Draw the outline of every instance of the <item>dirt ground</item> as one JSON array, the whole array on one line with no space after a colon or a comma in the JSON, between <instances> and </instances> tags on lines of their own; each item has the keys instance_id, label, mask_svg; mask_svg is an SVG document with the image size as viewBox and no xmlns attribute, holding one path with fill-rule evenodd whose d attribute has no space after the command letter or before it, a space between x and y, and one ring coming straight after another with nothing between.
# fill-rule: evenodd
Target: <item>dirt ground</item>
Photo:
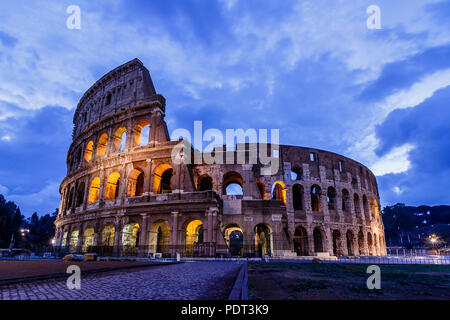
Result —
<instances>
[{"instance_id":1,"label":"dirt ground","mask_svg":"<svg viewBox=\"0 0 450 320\"><path fill-rule=\"evenodd\" d=\"M381 272L381 290L367 290L366 280L371 274L366 273L368 265L324 264L298 263L248 263L248 287L249 299L257 300L261 299L274 300L344 300L348 299L355 300L378 299L391 300L404 299L408 300L419 299L450 299L450 266L402 265L379 265Z\"/></svg>"},{"instance_id":2,"label":"dirt ground","mask_svg":"<svg viewBox=\"0 0 450 320\"><path fill-rule=\"evenodd\" d=\"M70 265L78 265L82 271L90 271L94 270L135 266L148 266L153 264L150 262L141 262L119 261L101 261L79 262L47 261L40 261L38 260L24 261L0 260L0 282L9 279L23 277L30 277L54 274L66 273L67 267Z\"/></svg>"}]
</instances>

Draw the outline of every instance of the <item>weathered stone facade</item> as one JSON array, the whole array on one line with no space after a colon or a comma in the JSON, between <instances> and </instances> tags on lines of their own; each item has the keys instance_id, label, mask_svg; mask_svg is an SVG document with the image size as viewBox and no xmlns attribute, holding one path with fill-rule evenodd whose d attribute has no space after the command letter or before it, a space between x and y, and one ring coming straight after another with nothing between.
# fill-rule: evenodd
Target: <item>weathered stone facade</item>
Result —
<instances>
[{"instance_id":1,"label":"weathered stone facade","mask_svg":"<svg viewBox=\"0 0 450 320\"><path fill-rule=\"evenodd\" d=\"M155 91L149 72L139 60L135 59L113 70L96 82L82 97L75 112L73 138L67 157L68 174L61 184L61 200L56 227L57 245L83 251L108 248L108 253L137 254L161 253L169 257L179 253L186 255L205 255L228 254L246 256L260 256L266 254L277 256L313 255L323 252L333 255L386 255L383 223L380 214L378 189L375 177L365 166L340 155L316 149L279 145L279 169L275 175L261 175L258 164L177 164L172 161L172 150L180 141L170 141L165 120L165 99ZM242 188L242 195L227 195L227 187L232 184ZM149 128L148 141L144 138L144 128ZM250 145L245 144L246 154Z\"/></svg>"}]
</instances>

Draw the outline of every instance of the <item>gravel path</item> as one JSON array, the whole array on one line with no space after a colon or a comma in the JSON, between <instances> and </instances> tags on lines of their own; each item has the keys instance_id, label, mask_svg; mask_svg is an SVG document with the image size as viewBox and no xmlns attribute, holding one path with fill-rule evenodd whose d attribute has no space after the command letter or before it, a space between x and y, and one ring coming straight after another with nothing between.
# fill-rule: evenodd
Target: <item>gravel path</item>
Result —
<instances>
[{"instance_id":1,"label":"gravel path","mask_svg":"<svg viewBox=\"0 0 450 320\"><path fill-rule=\"evenodd\" d=\"M0 286L0 300L98 300L154 300L158 299L171 300L222 299L227 299L241 264L230 262L187 262L185 263L172 265L93 274L81 277L81 290L69 290L66 285L66 279L44 280L25 283Z\"/></svg>"}]
</instances>

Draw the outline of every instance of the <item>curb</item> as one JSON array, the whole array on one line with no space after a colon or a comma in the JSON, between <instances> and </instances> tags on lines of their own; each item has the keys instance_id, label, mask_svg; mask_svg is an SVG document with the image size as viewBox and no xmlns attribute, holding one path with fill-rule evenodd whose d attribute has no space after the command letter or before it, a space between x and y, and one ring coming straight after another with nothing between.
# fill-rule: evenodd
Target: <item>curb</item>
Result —
<instances>
[{"instance_id":1,"label":"curb","mask_svg":"<svg viewBox=\"0 0 450 320\"><path fill-rule=\"evenodd\" d=\"M70 274L64 273L53 273L55 274L50 274L34 276L30 276L20 277L5 279L0 279L0 287L6 285L43 280L63 278L68 276ZM104 268L81 271L81 275L86 275L90 274L122 270L137 268L146 268L154 266L159 266L177 264L184 262L167 262L165 263L156 263L139 265L112 267L108 267Z\"/></svg>"},{"instance_id":2,"label":"curb","mask_svg":"<svg viewBox=\"0 0 450 320\"><path fill-rule=\"evenodd\" d=\"M247 261L245 261L241 267L232 289L229 295L228 300L248 300L248 290L247 286L248 282L248 268Z\"/></svg>"}]
</instances>

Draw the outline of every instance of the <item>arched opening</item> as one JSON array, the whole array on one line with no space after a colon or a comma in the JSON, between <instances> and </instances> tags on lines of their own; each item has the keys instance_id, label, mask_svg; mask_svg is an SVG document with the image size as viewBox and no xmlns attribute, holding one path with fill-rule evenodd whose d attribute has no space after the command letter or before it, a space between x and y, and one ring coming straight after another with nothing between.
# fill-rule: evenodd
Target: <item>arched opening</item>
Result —
<instances>
[{"instance_id":1,"label":"arched opening","mask_svg":"<svg viewBox=\"0 0 450 320\"><path fill-rule=\"evenodd\" d=\"M89 227L84 231L83 240L82 251L84 252L88 252L91 247L93 247L94 243L94 229L93 227Z\"/></svg>"},{"instance_id":2,"label":"arched opening","mask_svg":"<svg viewBox=\"0 0 450 320\"><path fill-rule=\"evenodd\" d=\"M203 243L204 241L204 235L203 224L201 220L192 220L186 225L185 232L185 249L186 255L188 255L192 256L194 253L194 244L199 243Z\"/></svg>"},{"instance_id":3,"label":"arched opening","mask_svg":"<svg viewBox=\"0 0 450 320\"><path fill-rule=\"evenodd\" d=\"M296 252L297 256L306 256L309 254L308 253L307 232L305 228L299 226L295 229L294 238L294 251Z\"/></svg>"},{"instance_id":4,"label":"arched opening","mask_svg":"<svg viewBox=\"0 0 450 320\"><path fill-rule=\"evenodd\" d=\"M264 183L258 180L257 181L257 186L260 198L260 199L264 200L265 198L265 188Z\"/></svg>"},{"instance_id":5,"label":"arched opening","mask_svg":"<svg viewBox=\"0 0 450 320\"><path fill-rule=\"evenodd\" d=\"M320 195L321 191L319 186L315 185L314 184L311 188L311 208L313 212L317 212L321 211L320 200Z\"/></svg>"},{"instance_id":6,"label":"arched opening","mask_svg":"<svg viewBox=\"0 0 450 320\"><path fill-rule=\"evenodd\" d=\"M272 189L272 199L280 200L284 203L282 204L286 204L286 188L285 184L281 181L277 181L273 184Z\"/></svg>"},{"instance_id":7,"label":"arched opening","mask_svg":"<svg viewBox=\"0 0 450 320\"><path fill-rule=\"evenodd\" d=\"M65 247L67 243L68 232L66 231L64 231L61 243L62 248L63 247Z\"/></svg>"},{"instance_id":8,"label":"arched opening","mask_svg":"<svg viewBox=\"0 0 450 320\"><path fill-rule=\"evenodd\" d=\"M366 195L363 195L363 208L365 217L367 220L368 221L370 220L370 216L369 207L368 201Z\"/></svg>"},{"instance_id":9,"label":"arched opening","mask_svg":"<svg viewBox=\"0 0 450 320\"><path fill-rule=\"evenodd\" d=\"M228 247L232 256L241 256L243 253L243 230L239 225L235 224L231 224L231 225L226 226L224 230L224 237Z\"/></svg>"},{"instance_id":10,"label":"arched opening","mask_svg":"<svg viewBox=\"0 0 450 320\"><path fill-rule=\"evenodd\" d=\"M144 191L144 174L142 170L141 169L137 169L135 168L130 172L128 180L128 189L127 193L129 197L133 197L142 196Z\"/></svg>"},{"instance_id":11,"label":"arched opening","mask_svg":"<svg viewBox=\"0 0 450 320\"><path fill-rule=\"evenodd\" d=\"M107 224L106 224L102 231L102 235L101 239L102 243L102 246L111 247L115 246L114 245L115 233L115 228L113 224L109 223Z\"/></svg>"},{"instance_id":12,"label":"arched opening","mask_svg":"<svg viewBox=\"0 0 450 320\"><path fill-rule=\"evenodd\" d=\"M92 158L93 151L93 147L94 145L93 141L89 141L87 145L86 146L85 151L84 158L86 162L90 162Z\"/></svg>"},{"instance_id":13,"label":"arched opening","mask_svg":"<svg viewBox=\"0 0 450 320\"><path fill-rule=\"evenodd\" d=\"M98 177L96 177L92 180L89 192L88 203L91 204L97 202L99 198L100 182L100 178Z\"/></svg>"},{"instance_id":14,"label":"arched opening","mask_svg":"<svg viewBox=\"0 0 450 320\"><path fill-rule=\"evenodd\" d=\"M122 245L125 247L137 247L139 244L139 235L140 227L138 223L136 223L132 222L125 225L123 229L122 236Z\"/></svg>"},{"instance_id":15,"label":"arched opening","mask_svg":"<svg viewBox=\"0 0 450 320\"><path fill-rule=\"evenodd\" d=\"M331 210L336 210L336 191L333 187L329 187L327 191L327 199L328 209Z\"/></svg>"},{"instance_id":16,"label":"arched opening","mask_svg":"<svg viewBox=\"0 0 450 320\"><path fill-rule=\"evenodd\" d=\"M268 225L264 224L259 224L255 226L255 246L256 252L259 257L262 257L266 255L271 255L272 253L272 233L271 229Z\"/></svg>"},{"instance_id":17,"label":"arched opening","mask_svg":"<svg viewBox=\"0 0 450 320\"><path fill-rule=\"evenodd\" d=\"M322 231L319 229L321 228L315 228L313 232L314 244L314 250L316 253L319 252L323 252L323 246Z\"/></svg>"},{"instance_id":18,"label":"arched opening","mask_svg":"<svg viewBox=\"0 0 450 320\"><path fill-rule=\"evenodd\" d=\"M198 183L198 191L208 191L213 189L212 177L211 179L211 177L207 175L204 175L200 177Z\"/></svg>"},{"instance_id":19,"label":"arched opening","mask_svg":"<svg viewBox=\"0 0 450 320\"><path fill-rule=\"evenodd\" d=\"M120 174L116 172L112 172L109 176L107 180L105 191L105 200L112 200L117 199L119 193L120 175Z\"/></svg>"},{"instance_id":20,"label":"arched opening","mask_svg":"<svg viewBox=\"0 0 450 320\"><path fill-rule=\"evenodd\" d=\"M223 178L222 189L223 187L222 194L225 195L243 195L243 180L240 174L236 172L232 171L225 174Z\"/></svg>"},{"instance_id":21,"label":"arched opening","mask_svg":"<svg viewBox=\"0 0 450 320\"><path fill-rule=\"evenodd\" d=\"M127 131L125 127L119 127L115 132L113 137L113 141L114 149L116 152L119 151L124 151L126 147L126 143L127 137L126 131Z\"/></svg>"},{"instance_id":22,"label":"arched opening","mask_svg":"<svg viewBox=\"0 0 450 320\"><path fill-rule=\"evenodd\" d=\"M298 166L294 166L291 171L290 176L291 174L291 180L293 181L302 180L303 178L303 170Z\"/></svg>"},{"instance_id":23,"label":"arched opening","mask_svg":"<svg viewBox=\"0 0 450 320\"><path fill-rule=\"evenodd\" d=\"M359 231L358 235L358 239L359 253L361 255L366 255L366 251L364 245L364 235L362 231Z\"/></svg>"},{"instance_id":24,"label":"arched opening","mask_svg":"<svg viewBox=\"0 0 450 320\"><path fill-rule=\"evenodd\" d=\"M349 213L351 209L350 204L350 197L349 193L347 189L343 189L342 192L342 211L345 213Z\"/></svg>"},{"instance_id":25,"label":"arched opening","mask_svg":"<svg viewBox=\"0 0 450 320\"><path fill-rule=\"evenodd\" d=\"M84 201L85 185L83 181L78 187L77 191L76 202L76 207L78 207L82 205Z\"/></svg>"},{"instance_id":26,"label":"arched opening","mask_svg":"<svg viewBox=\"0 0 450 320\"><path fill-rule=\"evenodd\" d=\"M71 233L70 240L70 251L73 252L77 251L78 242L79 234L79 229L75 228Z\"/></svg>"},{"instance_id":27,"label":"arched opening","mask_svg":"<svg viewBox=\"0 0 450 320\"><path fill-rule=\"evenodd\" d=\"M97 150L96 155L97 157L101 157L105 155L106 153L107 143L108 137L106 133L103 133L100 137L97 144Z\"/></svg>"},{"instance_id":28,"label":"arched opening","mask_svg":"<svg viewBox=\"0 0 450 320\"><path fill-rule=\"evenodd\" d=\"M159 194L170 193L172 192L173 169L169 164L168 164L161 164L155 169L154 174L154 192Z\"/></svg>"},{"instance_id":29,"label":"arched opening","mask_svg":"<svg viewBox=\"0 0 450 320\"><path fill-rule=\"evenodd\" d=\"M150 228L149 241L149 251L153 253L161 253L165 255L169 253L170 236L170 226L168 222L164 220L158 220L152 224Z\"/></svg>"},{"instance_id":30,"label":"arched opening","mask_svg":"<svg viewBox=\"0 0 450 320\"><path fill-rule=\"evenodd\" d=\"M361 217L361 213L360 200L358 194L355 193L354 196L354 207L355 213L357 217Z\"/></svg>"},{"instance_id":31,"label":"arched opening","mask_svg":"<svg viewBox=\"0 0 450 320\"><path fill-rule=\"evenodd\" d=\"M375 199L371 198L369 200L369 208L370 216L373 220L375 217L375 209L374 200Z\"/></svg>"},{"instance_id":32,"label":"arched opening","mask_svg":"<svg viewBox=\"0 0 450 320\"><path fill-rule=\"evenodd\" d=\"M339 256L342 255L341 242L341 235L339 231L338 230L334 230L332 236L333 234L333 253L335 256Z\"/></svg>"},{"instance_id":33,"label":"arched opening","mask_svg":"<svg viewBox=\"0 0 450 320\"><path fill-rule=\"evenodd\" d=\"M149 144L150 132L150 125L149 121L145 120L141 120L136 124L135 129L135 145L138 146L142 146L147 145Z\"/></svg>"},{"instance_id":34,"label":"arched opening","mask_svg":"<svg viewBox=\"0 0 450 320\"><path fill-rule=\"evenodd\" d=\"M375 219L378 219L380 214L380 209L378 203L376 199L374 199L374 215Z\"/></svg>"},{"instance_id":35,"label":"arched opening","mask_svg":"<svg viewBox=\"0 0 450 320\"><path fill-rule=\"evenodd\" d=\"M354 249L354 239L353 234L349 229L346 234L346 236L347 246L348 256L353 256L355 254Z\"/></svg>"},{"instance_id":36,"label":"arched opening","mask_svg":"<svg viewBox=\"0 0 450 320\"><path fill-rule=\"evenodd\" d=\"M66 199L66 210L69 210L72 206L73 197L74 191L74 189L73 186L67 194Z\"/></svg>"},{"instance_id":37,"label":"arched opening","mask_svg":"<svg viewBox=\"0 0 450 320\"><path fill-rule=\"evenodd\" d=\"M292 192L293 190L293 204L294 210L303 210L303 201L304 191L303 186L302 186L299 184L295 184L293 187Z\"/></svg>"},{"instance_id":38,"label":"arched opening","mask_svg":"<svg viewBox=\"0 0 450 320\"><path fill-rule=\"evenodd\" d=\"M370 256L374 255L373 252L373 247L372 236L370 232L367 235L368 251L368 252Z\"/></svg>"}]
</instances>

